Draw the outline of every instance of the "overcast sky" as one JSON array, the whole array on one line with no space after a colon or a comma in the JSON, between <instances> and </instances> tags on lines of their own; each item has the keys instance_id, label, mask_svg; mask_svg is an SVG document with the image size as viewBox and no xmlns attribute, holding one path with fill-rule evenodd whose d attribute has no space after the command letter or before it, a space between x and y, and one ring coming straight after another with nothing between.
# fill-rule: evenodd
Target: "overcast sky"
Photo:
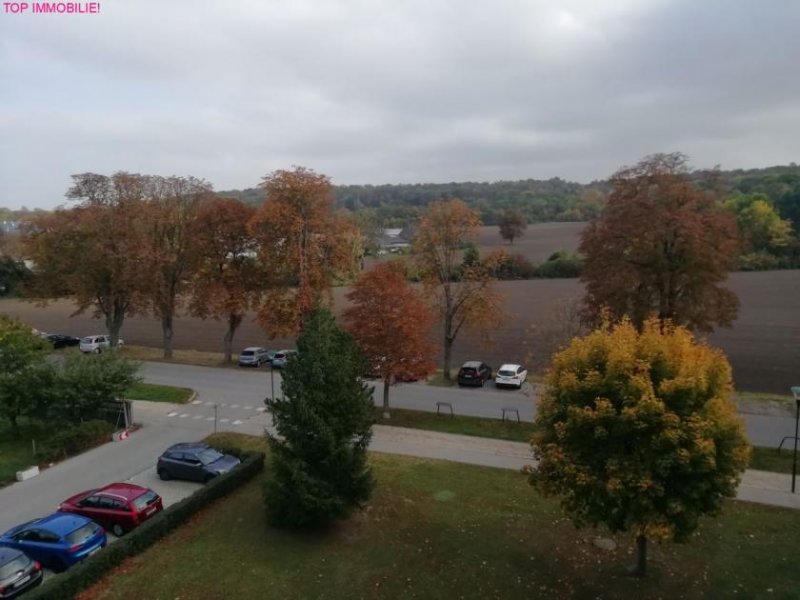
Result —
<instances>
[{"instance_id":1,"label":"overcast sky","mask_svg":"<svg viewBox=\"0 0 800 600\"><path fill-rule=\"evenodd\" d=\"M299 164L330 176L334 183L411 183L560 177L585 182L606 176L652 152L684 151L694 167L746 168L800 162L800 3L796 0L741 1L575 0L412 0L370 1L100 0L100 14L58 15L0 13L0 207L53 207L62 203L72 174L89 171L110 174L118 170L161 175L192 175L209 180L218 189L253 187L270 171Z\"/></svg>"}]
</instances>

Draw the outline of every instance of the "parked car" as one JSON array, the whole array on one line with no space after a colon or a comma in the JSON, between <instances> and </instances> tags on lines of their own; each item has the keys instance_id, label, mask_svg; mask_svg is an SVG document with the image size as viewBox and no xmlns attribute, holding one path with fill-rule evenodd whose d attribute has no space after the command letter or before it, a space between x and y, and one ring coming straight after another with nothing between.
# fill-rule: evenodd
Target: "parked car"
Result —
<instances>
[{"instance_id":1,"label":"parked car","mask_svg":"<svg viewBox=\"0 0 800 600\"><path fill-rule=\"evenodd\" d=\"M157 465L157 473L162 480L179 479L206 482L219 475L226 473L239 465L241 461L235 457L223 454L204 443L179 443L170 447L159 457Z\"/></svg>"},{"instance_id":2,"label":"parked car","mask_svg":"<svg viewBox=\"0 0 800 600\"><path fill-rule=\"evenodd\" d=\"M492 379L492 370L485 362L479 361L467 361L461 367L458 373L457 378L458 385L463 386L483 386L485 382Z\"/></svg>"},{"instance_id":3,"label":"parked car","mask_svg":"<svg viewBox=\"0 0 800 600\"><path fill-rule=\"evenodd\" d=\"M17 526L0 535L0 546L17 549L54 571L62 571L96 552L106 545L107 539L104 529L97 523L81 515L57 512L45 517L33 520Z\"/></svg>"},{"instance_id":4,"label":"parked car","mask_svg":"<svg viewBox=\"0 0 800 600\"><path fill-rule=\"evenodd\" d=\"M258 367L263 364L271 362L275 354L275 350L269 350L262 347L248 347L240 352L238 362L239 366L253 366Z\"/></svg>"},{"instance_id":5,"label":"parked car","mask_svg":"<svg viewBox=\"0 0 800 600\"><path fill-rule=\"evenodd\" d=\"M285 367L290 356L297 353L297 351L288 349L286 350L281 350L277 351L272 359L271 364L273 368L280 369L285 368Z\"/></svg>"},{"instance_id":6,"label":"parked car","mask_svg":"<svg viewBox=\"0 0 800 600\"><path fill-rule=\"evenodd\" d=\"M84 353L94 353L98 354L105 350L110 349L111 347L110 337L106 335L92 335L80 339L79 350ZM124 345L123 338L118 338L118 345L120 346Z\"/></svg>"},{"instance_id":7,"label":"parked car","mask_svg":"<svg viewBox=\"0 0 800 600\"><path fill-rule=\"evenodd\" d=\"M40 563L32 559L23 552L14 548L0 547L0 599L5 600L17 597L21 594L41 584L43 577L43 571Z\"/></svg>"},{"instance_id":8,"label":"parked car","mask_svg":"<svg viewBox=\"0 0 800 600\"><path fill-rule=\"evenodd\" d=\"M44 337L45 340L51 343L54 349L58 349L66 347L77 346L81 342L80 338L63 334L46 334Z\"/></svg>"},{"instance_id":9,"label":"parked car","mask_svg":"<svg viewBox=\"0 0 800 600\"><path fill-rule=\"evenodd\" d=\"M131 530L163 509L162 498L151 489L130 483L113 483L100 488L82 492L71 497L60 504L58 511L78 514L89 518L98 523L118 537Z\"/></svg>"},{"instance_id":10,"label":"parked car","mask_svg":"<svg viewBox=\"0 0 800 600\"><path fill-rule=\"evenodd\" d=\"M527 370L518 364L503 364L498 370L495 379L495 383L496 387L516 387L518 390L526 380L527 376Z\"/></svg>"}]
</instances>

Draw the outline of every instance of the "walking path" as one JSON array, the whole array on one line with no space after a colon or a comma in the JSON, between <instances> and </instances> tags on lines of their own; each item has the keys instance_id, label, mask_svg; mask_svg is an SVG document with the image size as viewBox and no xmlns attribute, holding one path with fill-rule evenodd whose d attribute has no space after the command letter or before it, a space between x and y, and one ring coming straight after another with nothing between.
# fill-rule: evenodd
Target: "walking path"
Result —
<instances>
[{"instance_id":1,"label":"walking path","mask_svg":"<svg viewBox=\"0 0 800 600\"><path fill-rule=\"evenodd\" d=\"M535 464L530 446L526 443L382 425L374 425L370 451L453 461L492 467L520 470L523 466ZM753 470L747 470L744 474L736 496L741 500L782 507L800 509L800 494L791 494L791 475ZM213 420L213 412L207 407L208 416L197 418L183 405L136 401L135 406L135 419L145 425L149 422L168 423L196 431L197 437L201 437L213 431L213 424L206 420ZM258 407L249 410L247 416L216 423L218 430L258 435L264 435L265 428L272 427L271 416Z\"/></svg>"}]
</instances>

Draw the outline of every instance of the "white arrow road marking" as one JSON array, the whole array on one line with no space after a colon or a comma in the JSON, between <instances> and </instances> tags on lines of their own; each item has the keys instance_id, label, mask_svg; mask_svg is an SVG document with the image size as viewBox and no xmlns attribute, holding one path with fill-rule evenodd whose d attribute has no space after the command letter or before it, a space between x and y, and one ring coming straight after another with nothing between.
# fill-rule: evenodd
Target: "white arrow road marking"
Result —
<instances>
[{"instance_id":1,"label":"white arrow road marking","mask_svg":"<svg viewBox=\"0 0 800 600\"><path fill-rule=\"evenodd\" d=\"M255 409L256 411L257 412L262 413L267 409L264 407L259 407Z\"/></svg>"},{"instance_id":2,"label":"white arrow road marking","mask_svg":"<svg viewBox=\"0 0 800 600\"><path fill-rule=\"evenodd\" d=\"M189 417L189 415L188 413L184 413L179 415L180 418L185 418Z\"/></svg>"},{"instance_id":3,"label":"white arrow road marking","mask_svg":"<svg viewBox=\"0 0 800 600\"><path fill-rule=\"evenodd\" d=\"M197 405L202 403L203 402L199 400L195 400L190 403L193 405Z\"/></svg>"},{"instance_id":4,"label":"white arrow road marking","mask_svg":"<svg viewBox=\"0 0 800 600\"><path fill-rule=\"evenodd\" d=\"M179 414L175 411L172 411L167 414L168 417L174 417L178 415Z\"/></svg>"},{"instance_id":5,"label":"white arrow road marking","mask_svg":"<svg viewBox=\"0 0 800 600\"><path fill-rule=\"evenodd\" d=\"M242 421L240 420L236 420L231 424L236 425L241 425L242 423Z\"/></svg>"},{"instance_id":6,"label":"white arrow road marking","mask_svg":"<svg viewBox=\"0 0 800 600\"><path fill-rule=\"evenodd\" d=\"M206 421L213 421L214 419L214 417L208 417L207 416Z\"/></svg>"}]
</instances>

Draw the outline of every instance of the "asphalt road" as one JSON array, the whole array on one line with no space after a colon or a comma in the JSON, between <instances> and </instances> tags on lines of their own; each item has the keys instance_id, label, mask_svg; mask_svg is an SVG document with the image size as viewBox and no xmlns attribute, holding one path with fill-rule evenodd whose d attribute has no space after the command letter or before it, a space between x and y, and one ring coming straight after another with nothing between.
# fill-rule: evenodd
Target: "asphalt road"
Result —
<instances>
[{"instance_id":1,"label":"asphalt road","mask_svg":"<svg viewBox=\"0 0 800 600\"><path fill-rule=\"evenodd\" d=\"M252 417L259 408L263 408L263 399L271 394L272 383L270 369L227 369L153 362L143 363L142 372L146 382L192 388L197 392L196 405L188 405L172 418L180 420L213 422L213 405L217 404L218 428L235 429ZM525 385L522 390L500 390L489 384L482 388L441 387L418 383L394 385L390 391L390 403L393 407L435 412L439 401L450 403L455 414L501 419L504 408L517 408L521 420L531 422L535 416L538 386ZM776 448L783 436L794 436L795 420L789 415L769 415L741 413L751 444ZM382 384L377 381L374 396L376 406L382 406ZM280 395L280 371L274 373L275 395Z\"/></svg>"}]
</instances>

